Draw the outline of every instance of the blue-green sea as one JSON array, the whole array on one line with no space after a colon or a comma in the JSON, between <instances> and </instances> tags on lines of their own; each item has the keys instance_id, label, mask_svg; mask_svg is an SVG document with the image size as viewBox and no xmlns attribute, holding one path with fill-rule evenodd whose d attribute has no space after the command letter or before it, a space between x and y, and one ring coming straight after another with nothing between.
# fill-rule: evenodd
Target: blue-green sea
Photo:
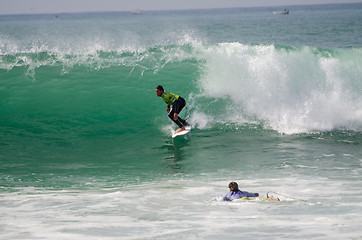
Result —
<instances>
[{"instance_id":1,"label":"blue-green sea","mask_svg":"<svg viewBox=\"0 0 362 240\"><path fill-rule=\"evenodd\" d=\"M361 239L362 201L362 4L292 6L288 15L272 15L284 7L142 12L138 14L123 12L34 15L0 15L0 239L231 239L249 237L255 239ZM166 91L182 96L187 103L180 116L186 118L193 128L189 134L173 139L170 132L177 127L167 116L166 105L155 93L156 85L162 85ZM264 201L260 200L224 202L220 199L227 193L229 181L237 181L241 190L279 197L281 201Z\"/></svg>"}]
</instances>

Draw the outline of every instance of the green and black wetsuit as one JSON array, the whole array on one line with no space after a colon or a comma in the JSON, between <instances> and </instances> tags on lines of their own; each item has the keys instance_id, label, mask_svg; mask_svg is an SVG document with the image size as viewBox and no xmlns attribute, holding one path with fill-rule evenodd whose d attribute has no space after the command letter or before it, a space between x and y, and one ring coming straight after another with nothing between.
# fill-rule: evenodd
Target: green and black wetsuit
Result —
<instances>
[{"instance_id":1,"label":"green and black wetsuit","mask_svg":"<svg viewBox=\"0 0 362 240\"><path fill-rule=\"evenodd\" d=\"M168 113L168 117L177 124L180 128L184 126L186 123L187 122L178 116L178 119L176 120L175 121L173 117L175 112L176 113L179 114L186 104L186 103L185 99L184 99L178 95L166 92L162 92L164 93L161 95L162 98L168 106L168 107L172 106L172 108L170 112Z\"/></svg>"}]
</instances>

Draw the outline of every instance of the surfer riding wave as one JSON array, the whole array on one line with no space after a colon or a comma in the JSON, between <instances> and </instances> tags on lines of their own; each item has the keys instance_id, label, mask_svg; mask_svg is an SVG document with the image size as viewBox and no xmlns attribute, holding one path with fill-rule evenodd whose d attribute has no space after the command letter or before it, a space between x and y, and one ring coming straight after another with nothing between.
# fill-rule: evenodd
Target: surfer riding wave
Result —
<instances>
[{"instance_id":1,"label":"surfer riding wave","mask_svg":"<svg viewBox=\"0 0 362 240\"><path fill-rule=\"evenodd\" d=\"M157 96L162 98L165 102L167 106L168 117L179 126L179 128L176 133L178 133L185 130L185 126L187 126L188 122L178 116L181 111L185 107L186 103L185 99L178 95L173 94L171 93L165 92L162 86L158 85L155 90ZM172 109L169 107L172 106Z\"/></svg>"}]
</instances>

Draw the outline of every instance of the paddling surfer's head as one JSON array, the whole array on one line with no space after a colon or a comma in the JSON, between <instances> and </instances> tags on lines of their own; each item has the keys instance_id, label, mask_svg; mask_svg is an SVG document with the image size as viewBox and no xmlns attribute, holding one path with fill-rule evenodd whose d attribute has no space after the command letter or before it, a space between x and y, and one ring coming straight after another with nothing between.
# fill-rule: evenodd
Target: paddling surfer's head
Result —
<instances>
[{"instance_id":1,"label":"paddling surfer's head","mask_svg":"<svg viewBox=\"0 0 362 240\"><path fill-rule=\"evenodd\" d=\"M228 186L230 190L231 191L236 192L240 189L238 189L238 184L235 182L230 182Z\"/></svg>"}]
</instances>

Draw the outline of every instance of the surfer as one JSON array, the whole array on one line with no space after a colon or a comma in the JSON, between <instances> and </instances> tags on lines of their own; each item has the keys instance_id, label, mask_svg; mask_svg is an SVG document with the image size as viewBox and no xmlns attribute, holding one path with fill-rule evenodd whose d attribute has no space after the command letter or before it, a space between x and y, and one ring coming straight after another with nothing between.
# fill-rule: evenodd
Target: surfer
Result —
<instances>
[{"instance_id":1,"label":"surfer","mask_svg":"<svg viewBox=\"0 0 362 240\"><path fill-rule=\"evenodd\" d=\"M158 85L155 90L157 96L162 98L165 102L167 106L168 117L180 127L177 131L177 133L185 130L185 126L187 126L189 122L187 122L178 116L179 114L186 104L186 103L185 99L178 95L173 94L171 93L165 92L162 86ZM171 111L170 106L172 106L172 110Z\"/></svg>"},{"instance_id":2,"label":"surfer","mask_svg":"<svg viewBox=\"0 0 362 240\"><path fill-rule=\"evenodd\" d=\"M252 193L244 191L240 191L236 182L230 182L228 186L230 191L224 196L223 201L231 201L237 199L239 199L245 197L258 197L259 195L259 193Z\"/></svg>"},{"instance_id":3,"label":"surfer","mask_svg":"<svg viewBox=\"0 0 362 240\"><path fill-rule=\"evenodd\" d=\"M223 201L231 201L245 197L258 197L259 195L259 193L252 193L244 191L240 191L236 182L230 182L228 186L230 191L223 197ZM265 200L280 200L277 198L272 197L274 196L268 196Z\"/></svg>"}]
</instances>

